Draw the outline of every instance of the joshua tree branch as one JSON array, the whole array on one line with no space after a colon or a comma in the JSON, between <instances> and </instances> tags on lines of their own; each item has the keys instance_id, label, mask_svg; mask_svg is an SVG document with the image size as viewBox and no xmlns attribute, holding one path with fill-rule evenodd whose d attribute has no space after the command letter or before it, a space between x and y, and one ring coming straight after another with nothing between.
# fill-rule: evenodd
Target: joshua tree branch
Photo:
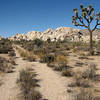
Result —
<instances>
[{"instance_id":1,"label":"joshua tree branch","mask_svg":"<svg viewBox=\"0 0 100 100\"><path fill-rule=\"evenodd\" d=\"M100 25L99 21L97 19L95 27L92 29L92 32L96 29L98 25Z\"/></svg>"},{"instance_id":2,"label":"joshua tree branch","mask_svg":"<svg viewBox=\"0 0 100 100\"><path fill-rule=\"evenodd\" d=\"M83 26L87 28L89 27L85 25L82 18L82 21L81 18L78 16L79 21L83 24L81 25L80 23L80 26Z\"/></svg>"},{"instance_id":3,"label":"joshua tree branch","mask_svg":"<svg viewBox=\"0 0 100 100\"><path fill-rule=\"evenodd\" d=\"M90 23L86 16L83 18L88 22L86 23Z\"/></svg>"}]
</instances>

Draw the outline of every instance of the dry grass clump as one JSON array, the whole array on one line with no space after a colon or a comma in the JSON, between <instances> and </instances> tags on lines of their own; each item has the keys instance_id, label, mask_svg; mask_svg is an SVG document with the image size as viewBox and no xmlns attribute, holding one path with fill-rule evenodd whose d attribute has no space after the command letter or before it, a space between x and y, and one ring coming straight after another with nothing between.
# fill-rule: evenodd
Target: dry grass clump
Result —
<instances>
[{"instance_id":1,"label":"dry grass clump","mask_svg":"<svg viewBox=\"0 0 100 100\"><path fill-rule=\"evenodd\" d=\"M81 50L79 50L78 53L80 56L86 56L85 52Z\"/></svg>"},{"instance_id":2,"label":"dry grass clump","mask_svg":"<svg viewBox=\"0 0 100 100\"><path fill-rule=\"evenodd\" d=\"M20 71L19 77L17 81L18 85L19 85L22 92L21 93L24 100L41 100L42 96L41 95L37 90L36 92L36 87L38 86L37 82L39 81L35 78L36 76L36 75L33 71L32 73L32 69L28 68L29 69L24 69Z\"/></svg>"},{"instance_id":3,"label":"dry grass clump","mask_svg":"<svg viewBox=\"0 0 100 100\"><path fill-rule=\"evenodd\" d=\"M55 62L61 62L62 64L62 62L67 64L68 62L68 60L66 56L61 55L57 55L55 58Z\"/></svg>"},{"instance_id":4,"label":"dry grass clump","mask_svg":"<svg viewBox=\"0 0 100 100\"><path fill-rule=\"evenodd\" d=\"M0 57L0 71L3 72L12 72L12 66L10 62L9 64L9 61L2 57Z\"/></svg>"},{"instance_id":5,"label":"dry grass clump","mask_svg":"<svg viewBox=\"0 0 100 100\"><path fill-rule=\"evenodd\" d=\"M89 89L84 88L80 88L80 92L75 96L75 100L95 100L95 98L93 94L93 91L92 90L88 88Z\"/></svg>"},{"instance_id":6,"label":"dry grass clump","mask_svg":"<svg viewBox=\"0 0 100 100\"><path fill-rule=\"evenodd\" d=\"M68 63L67 57L63 55L56 55L55 57L54 55L52 59L50 63L49 61L47 64L47 66L51 67L55 70L57 71L61 71L65 69L66 71L66 68L69 68Z\"/></svg>"},{"instance_id":7,"label":"dry grass clump","mask_svg":"<svg viewBox=\"0 0 100 100\"><path fill-rule=\"evenodd\" d=\"M63 69L62 72L62 76L66 76L71 77L75 74L74 73L71 68L65 68L67 69Z\"/></svg>"},{"instance_id":8,"label":"dry grass clump","mask_svg":"<svg viewBox=\"0 0 100 100\"><path fill-rule=\"evenodd\" d=\"M36 57L33 52L29 52L27 51L28 52L26 56L26 58L30 61L35 61L36 59Z\"/></svg>"},{"instance_id":9,"label":"dry grass clump","mask_svg":"<svg viewBox=\"0 0 100 100\"><path fill-rule=\"evenodd\" d=\"M23 57L23 59L26 59L30 61L35 61L36 57L33 52L30 52L26 50L18 49L18 51L21 57Z\"/></svg>"},{"instance_id":10,"label":"dry grass clump","mask_svg":"<svg viewBox=\"0 0 100 100\"><path fill-rule=\"evenodd\" d=\"M54 62L54 68L52 69L59 71L63 71L61 70L65 69L69 67L68 64L68 60L66 56L60 55L56 55Z\"/></svg>"},{"instance_id":11,"label":"dry grass clump","mask_svg":"<svg viewBox=\"0 0 100 100\"><path fill-rule=\"evenodd\" d=\"M40 62L43 63L50 63L54 61L54 57L56 57L52 54L47 54L41 53L39 54L40 60Z\"/></svg>"},{"instance_id":12,"label":"dry grass clump","mask_svg":"<svg viewBox=\"0 0 100 100\"><path fill-rule=\"evenodd\" d=\"M75 78L75 81L73 83L69 84L70 87L74 87L77 86L80 90L80 92L75 96L75 100L98 100L99 97L96 97L94 91L93 84L92 83L94 79L95 81L96 73L96 65L94 64L90 64L92 65L88 66L88 70L87 68L84 72L80 72L76 74L74 78Z\"/></svg>"},{"instance_id":13,"label":"dry grass clump","mask_svg":"<svg viewBox=\"0 0 100 100\"><path fill-rule=\"evenodd\" d=\"M14 50L13 50L9 52L9 56L14 57L12 56L16 56L16 52L15 54Z\"/></svg>"},{"instance_id":14,"label":"dry grass clump","mask_svg":"<svg viewBox=\"0 0 100 100\"><path fill-rule=\"evenodd\" d=\"M19 53L21 57L25 58L27 54L28 53L23 50L19 48L17 48L18 52Z\"/></svg>"},{"instance_id":15,"label":"dry grass clump","mask_svg":"<svg viewBox=\"0 0 100 100\"><path fill-rule=\"evenodd\" d=\"M87 69L82 73L82 77L86 79L87 78L93 80L95 79L96 75L96 65L95 64L91 64L88 68L89 69Z\"/></svg>"},{"instance_id":16,"label":"dry grass clump","mask_svg":"<svg viewBox=\"0 0 100 100\"><path fill-rule=\"evenodd\" d=\"M75 74L74 72L74 83L73 81L70 85L69 83L69 87L77 87L90 88L92 86L91 82L87 77L86 79L82 77L82 73L80 72Z\"/></svg>"},{"instance_id":17,"label":"dry grass clump","mask_svg":"<svg viewBox=\"0 0 100 100\"><path fill-rule=\"evenodd\" d=\"M91 85L91 84L89 80L87 79L83 79L82 77L78 76L76 76L75 81L76 86L81 87L87 88L92 86Z\"/></svg>"},{"instance_id":18,"label":"dry grass clump","mask_svg":"<svg viewBox=\"0 0 100 100\"><path fill-rule=\"evenodd\" d=\"M78 49L77 48L73 48L72 52L73 50L73 53L78 53Z\"/></svg>"}]
</instances>

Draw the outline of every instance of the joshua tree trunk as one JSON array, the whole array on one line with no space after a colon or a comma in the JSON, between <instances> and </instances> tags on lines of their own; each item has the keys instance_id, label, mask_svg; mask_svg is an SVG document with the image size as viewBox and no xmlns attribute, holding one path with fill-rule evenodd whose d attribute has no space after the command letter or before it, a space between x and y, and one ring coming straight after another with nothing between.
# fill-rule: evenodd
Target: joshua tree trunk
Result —
<instances>
[{"instance_id":1,"label":"joshua tree trunk","mask_svg":"<svg viewBox=\"0 0 100 100\"><path fill-rule=\"evenodd\" d=\"M94 53L93 47L93 43L92 36L93 38L92 34L93 35L91 30L89 28L90 38L90 55L93 55Z\"/></svg>"}]
</instances>

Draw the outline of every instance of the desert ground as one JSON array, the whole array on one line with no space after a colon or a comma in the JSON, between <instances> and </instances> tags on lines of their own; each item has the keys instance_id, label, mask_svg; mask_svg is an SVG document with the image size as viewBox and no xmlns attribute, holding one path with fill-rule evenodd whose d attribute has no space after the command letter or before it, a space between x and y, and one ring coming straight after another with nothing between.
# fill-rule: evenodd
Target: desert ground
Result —
<instances>
[{"instance_id":1,"label":"desert ground","mask_svg":"<svg viewBox=\"0 0 100 100\"><path fill-rule=\"evenodd\" d=\"M76 44L73 45L72 42L69 46L69 43L65 42L45 42L38 40L34 41L36 42L32 41L26 42L27 41L22 41L18 42L18 41L12 43L10 49L9 53L6 50L0 53L0 100L100 100L100 60L99 49L96 49L95 54L94 56L89 55L89 51L84 51L84 45ZM85 48L87 48L88 49L86 45Z\"/></svg>"}]
</instances>

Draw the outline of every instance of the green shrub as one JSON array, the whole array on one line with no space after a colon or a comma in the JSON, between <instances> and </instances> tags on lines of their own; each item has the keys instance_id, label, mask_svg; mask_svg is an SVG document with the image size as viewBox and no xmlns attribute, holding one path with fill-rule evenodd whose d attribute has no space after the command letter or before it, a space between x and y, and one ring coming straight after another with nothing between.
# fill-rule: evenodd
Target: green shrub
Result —
<instances>
[{"instance_id":1,"label":"green shrub","mask_svg":"<svg viewBox=\"0 0 100 100\"><path fill-rule=\"evenodd\" d=\"M5 39L1 39L0 42L0 53L7 53L12 50L12 44L9 40Z\"/></svg>"},{"instance_id":2,"label":"green shrub","mask_svg":"<svg viewBox=\"0 0 100 100\"><path fill-rule=\"evenodd\" d=\"M42 40L37 38L38 39L33 40L33 44L38 46L39 47L43 45L43 41Z\"/></svg>"}]
</instances>

